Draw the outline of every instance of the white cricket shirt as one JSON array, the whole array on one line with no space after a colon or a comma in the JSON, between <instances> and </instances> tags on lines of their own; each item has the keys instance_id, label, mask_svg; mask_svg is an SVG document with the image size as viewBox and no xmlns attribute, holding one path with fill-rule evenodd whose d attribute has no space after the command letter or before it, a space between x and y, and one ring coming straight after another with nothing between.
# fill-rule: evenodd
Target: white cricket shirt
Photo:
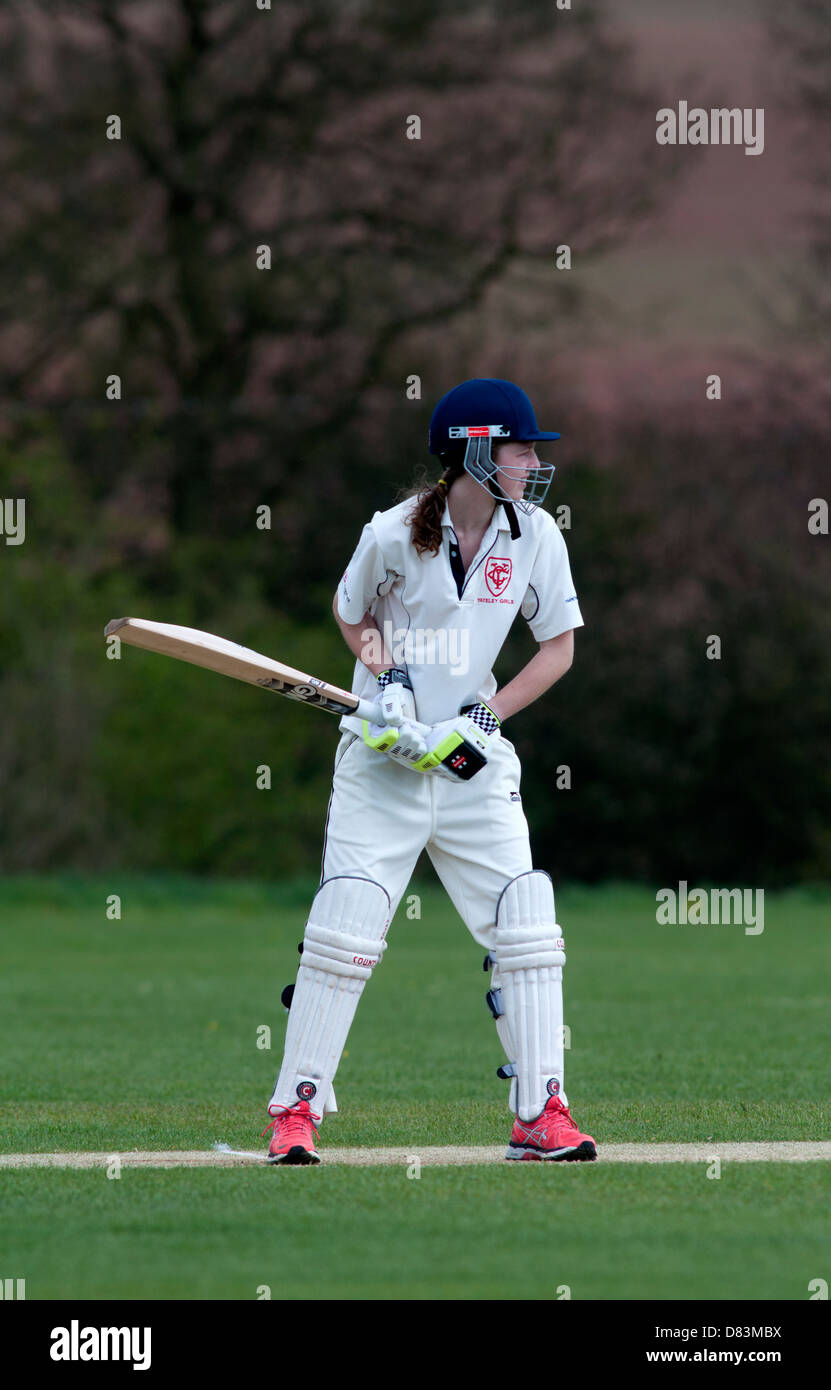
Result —
<instances>
[{"instance_id":1,"label":"white cricket shirt","mask_svg":"<svg viewBox=\"0 0 831 1390\"><path fill-rule=\"evenodd\" d=\"M376 513L366 526L338 588L338 608L343 621L356 625L368 610L374 616L396 665L407 669L412 683L418 720L430 725L456 716L462 704L491 698L498 688L492 669L516 615L521 612L537 641L544 641L584 625L572 579L565 541L551 514L538 507L532 514L516 513L522 535L513 541L503 506L498 505L470 568L464 574L448 497L442 521L442 543L438 554L418 557L406 519L417 503L411 498L386 511ZM356 662L351 691L362 698L376 699L378 681L360 660ZM362 734L362 721L355 716L344 716L340 729ZM369 650L368 660L382 659L381 651Z\"/></svg>"}]
</instances>

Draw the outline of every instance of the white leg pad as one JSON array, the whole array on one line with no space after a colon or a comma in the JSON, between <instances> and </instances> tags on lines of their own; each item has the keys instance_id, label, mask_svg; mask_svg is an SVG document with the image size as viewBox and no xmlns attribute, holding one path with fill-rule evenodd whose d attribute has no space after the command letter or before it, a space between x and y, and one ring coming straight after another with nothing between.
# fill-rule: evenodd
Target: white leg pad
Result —
<instances>
[{"instance_id":1,"label":"white leg pad","mask_svg":"<svg viewBox=\"0 0 831 1390\"><path fill-rule=\"evenodd\" d=\"M269 1106L269 1113L275 1115L280 1107L295 1105L299 1099L308 1100L312 1111L321 1115L337 1109L332 1085L360 997L367 980L386 949L385 935L389 924L390 902L386 889L372 880L340 875L325 881L316 894L305 930L302 956L289 1013L283 1061Z\"/></svg>"},{"instance_id":2,"label":"white leg pad","mask_svg":"<svg viewBox=\"0 0 831 1390\"><path fill-rule=\"evenodd\" d=\"M551 1094L557 1094L567 1104L564 1088L564 1047L562 990L562 970L566 959L564 942L557 924L553 889L549 875L535 869L518 876L509 883L498 900L493 950L492 997L499 1037L513 1070L509 1106L523 1120L532 1120L542 1112Z\"/></svg>"}]
</instances>

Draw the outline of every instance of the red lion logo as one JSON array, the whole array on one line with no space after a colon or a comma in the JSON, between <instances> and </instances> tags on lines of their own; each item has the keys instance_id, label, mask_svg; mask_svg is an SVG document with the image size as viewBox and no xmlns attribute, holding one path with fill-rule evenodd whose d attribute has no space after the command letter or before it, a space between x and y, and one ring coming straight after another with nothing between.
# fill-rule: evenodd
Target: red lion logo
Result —
<instances>
[{"instance_id":1,"label":"red lion logo","mask_svg":"<svg viewBox=\"0 0 831 1390\"><path fill-rule=\"evenodd\" d=\"M510 581L512 570L512 563L511 559L493 556L487 561L485 569L485 577L488 588L493 595L498 596L503 593Z\"/></svg>"}]
</instances>

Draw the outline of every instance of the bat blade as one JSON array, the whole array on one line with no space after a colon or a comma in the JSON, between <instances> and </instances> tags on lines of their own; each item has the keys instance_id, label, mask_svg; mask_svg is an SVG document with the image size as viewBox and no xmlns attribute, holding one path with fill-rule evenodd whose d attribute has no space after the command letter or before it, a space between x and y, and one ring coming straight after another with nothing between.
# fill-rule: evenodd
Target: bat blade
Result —
<instances>
[{"instance_id":1,"label":"bat blade","mask_svg":"<svg viewBox=\"0 0 831 1390\"><path fill-rule=\"evenodd\" d=\"M240 680L339 715L355 714L362 718L372 718L372 704L347 691L226 639L195 629L128 617L111 620L105 628L105 636L115 636L130 645L161 654Z\"/></svg>"}]
</instances>

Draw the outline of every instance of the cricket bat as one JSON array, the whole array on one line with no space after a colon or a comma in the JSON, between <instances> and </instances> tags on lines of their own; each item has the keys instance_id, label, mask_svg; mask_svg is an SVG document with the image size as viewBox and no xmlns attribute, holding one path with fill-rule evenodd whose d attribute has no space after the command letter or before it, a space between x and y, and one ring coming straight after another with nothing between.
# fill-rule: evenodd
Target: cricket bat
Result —
<instances>
[{"instance_id":1,"label":"cricket bat","mask_svg":"<svg viewBox=\"0 0 831 1390\"><path fill-rule=\"evenodd\" d=\"M127 617L111 620L105 628L105 636L115 636L130 645L172 657L284 695L290 698L339 715L354 715L372 722L378 715L373 703L316 677L305 674L289 666L233 642L197 629Z\"/></svg>"}]
</instances>

